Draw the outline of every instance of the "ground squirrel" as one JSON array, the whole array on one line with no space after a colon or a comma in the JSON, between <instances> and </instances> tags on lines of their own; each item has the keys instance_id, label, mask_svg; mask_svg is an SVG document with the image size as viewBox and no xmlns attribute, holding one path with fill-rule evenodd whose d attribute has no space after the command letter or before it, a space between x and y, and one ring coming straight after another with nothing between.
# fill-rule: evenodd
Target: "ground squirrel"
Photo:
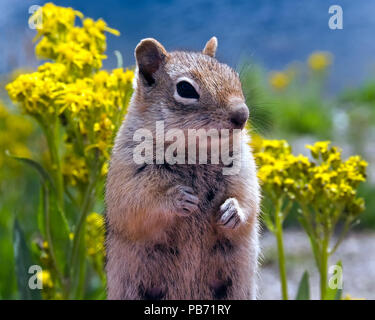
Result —
<instances>
[{"instance_id":1,"label":"ground squirrel","mask_svg":"<svg viewBox=\"0 0 375 320\"><path fill-rule=\"evenodd\" d=\"M254 299L256 295L256 276L258 252L258 216L260 197L255 165L244 128L249 115L238 74L228 66L215 60L217 40L214 36L207 43L202 52L189 52L183 51L167 52L159 42L153 39L143 39L135 49L136 71L134 90L126 117L117 135L112 153L106 187L106 254L107 290L109 299ZM238 139L241 147L240 168L236 174L223 175L223 163L192 164L146 163L142 165L134 162L134 151L139 143L134 138L135 132L142 127L156 135L155 122L163 122L164 130L176 128L183 129L240 129L241 134L237 136L231 135L231 139Z\"/></svg>"}]
</instances>

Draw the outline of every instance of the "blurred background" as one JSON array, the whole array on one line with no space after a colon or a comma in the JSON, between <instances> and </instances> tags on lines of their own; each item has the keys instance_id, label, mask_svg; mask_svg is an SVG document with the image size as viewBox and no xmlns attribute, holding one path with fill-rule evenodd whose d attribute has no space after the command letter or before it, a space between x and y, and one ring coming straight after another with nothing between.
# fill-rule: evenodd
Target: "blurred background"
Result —
<instances>
[{"instance_id":1,"label":"blurred background","mask_svg":"<svg viewBox=\"0 0 375 320\"><path fill-rule=\"evenodd\" d=\"M102 18L112 27L122 32L120 37L108 36L107 58L103 67L110 70L118 65L114 50L120 51L125 67L134 65L133 51L138 42L144 37L155 37L169 50L183 49L200 50L211 36L217 36L219 43L217 58L238 70L241 76L245 93L250 110L253 132L268 138L288 139L296 153L306 153L304 145L317 140L330 140L343 149L344 155L359 154L369 163L368 180L361 188L360 193L366 200L366 209L359 224L336 254L343 261L345 291L360 298L375 299L375 169L375 43L374 39L375 21L375 0L342 1L310 0L281 1L277 0L229 1L212 0L128 1L113 0L99 1L78 0L72 1L56 1L55 5L70 6L95 19ZM38 201L37 182L33 173L15 163L6 163L2 152L8 149L15 153L32 156L44 147L34 123L18 116L3 87L20 70L34 70L40 62L35 58L33 38L36 32L28 27L29 9L30 5L43 5L46 1L1 0L0 5L0 151L0 260L5 266L0 269L0 298L17 298L15 279L9 275L14 273L12 241L10 232L14 214L21 218L32 215ZM294 215L287 221L286 248L291 295L293 296L302 273L307 268L313 276L317 277L310 254L308 240L297 231ZM262 243L264 255L259 283L260 299L280 299L274 238L264 232ZM341 5L343 10L343 30L332 30L328 27L329 7L334 4ZM34 229L32 221L26 227L26 233ZM318 298L318 288L313 288L313 296Z\"/></svg>"},{"instance_id":2,"label":"blurred background","mask_svg":"<svg viewBox=\"0 0 375 320\"><path fill-rule=\"evenodd\" d=\"M375 2L371 0L345 1L308 0L292 1L263 0L243 1L202 1L196 0L186 1L180 0L160 1L124 1L118 0L96 1L83 0L61 1L56 0L55 5L70 6L95 19L102 18L121 32L121 38L111 37L107 40L109 57L105 67L115 67L115 58L111 53L118 49L123 55L125 65L133 64L133 50L141 38L153 37L163 43L168 50L182 49L199 50L212 35L216 35L219 40L218 58L235 67L243 57L250 57L272 69L279 69L296 60L304 60L314 50L326 50L332 52L336 60L332 68L332 77L336 80L330 83L330 89L337 90L357 84L372 74L374 67L374 58L375 44L373 40ZM43 5L47 1L2 0L0 18L1 41L0 48L0 72L8 72L17 67L34 64L32 39L36 32L28 28L27 20L30 15L28 10L31 5ZM342 5L344 13L344 29L333 31L328 28L328 7L334 4Z\"/></svg>"}]
</instances>

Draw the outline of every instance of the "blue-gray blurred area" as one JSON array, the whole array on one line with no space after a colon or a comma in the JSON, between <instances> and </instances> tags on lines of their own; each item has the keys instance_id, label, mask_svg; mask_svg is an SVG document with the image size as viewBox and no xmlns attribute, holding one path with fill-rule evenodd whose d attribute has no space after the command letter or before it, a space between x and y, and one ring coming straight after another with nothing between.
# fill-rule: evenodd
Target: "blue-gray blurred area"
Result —
<instances>
[{"instance_id":1,"label":"blue-gray blurred area","mask_svg":"<svg viewBox=\"0 0 375 320\"><path fill-rule=\"evenodd\" d=\"M218 58L235 67L243 57L249 57L262 64L268 69L281 69L294 60L305 60L312 51L323 50L333 52L335 59L332 71L331 86L334 90L357 85L374 71L375 57L375 43L374 39L375 21L375 0L347 0L343 1L313 0L254 0L250 1L240 0L233 1L209 0L204 1L192 0L125 1L115 0L94 1L90 0L55 0L55 5L70 6L82 12L89 17L102 18L112 27L122 32L120 37L108 35L108 59L105 63L106 68L115 67L116 61L113 51L118 49L122 54L126 65L134 64L133 53L134 47L142 38L153 37L160 41L168 50L182 49L201 50L206 42L213 34L219 38ZM0 73L6 73L17 67L32 66L36 64L31 40L36 32L28 28L27 20L29 16L28 9L31 5L38 4L42 5L45 1L9 0L0 0ZM344 30L330 30L328 26L329 14L329 5L341 4L344 14Z\"/></svg>"}]
</instances>

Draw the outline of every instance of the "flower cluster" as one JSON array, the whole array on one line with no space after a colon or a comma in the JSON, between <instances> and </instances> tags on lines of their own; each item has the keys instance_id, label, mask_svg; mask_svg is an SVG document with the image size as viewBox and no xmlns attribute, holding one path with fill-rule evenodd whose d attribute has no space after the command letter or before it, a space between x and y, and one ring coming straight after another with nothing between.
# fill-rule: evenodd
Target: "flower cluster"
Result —
<instances>
[{"instance_id":1,"label":"flower cluster","mask_svg":"<svg viewBox=\"0 0 375 320\"><path fill-rule=\"evenodd\" d=\"M312 161L302 155L294 156L291 151L291 148L285 140L264 140L261 147L260 152L256 153L256 157L259 167L258 176L263 186L263 190L273 198L278 199L285 195L291 200L296 200L304 206L311 206L321 212L335 212L339 208L354 216L363 211L364 207L363 199L357 197L357 189L360 182L365 181L366 175L365 174L367 163L358 156L352 156L344 162L341 158L341 152L339 148L335 147L330 147L330 142L326 141L322 142L317 142L313 145L305 146L311 151Z\"/></svg>"},{"instance_id":2,"label":"flower cluster","mask_svg":"<svg viewBox=\"0 0 375 320\"><path fill-rule=\"evenodd\" d=\"M101 71L88 78L76 79L78 80L65 86L64 94L60 95L56 102L64 112L65 117L71 121L68 124L68 138L74 138L77 129L80 135L88 138L85 147L85 151L96 148L102 153L107 160L109 157L109 151L112 145L113 133L119 126L126 111L124 107L128 103L131 92L132 80L134 75L133 71L118 68L109 73L105 71Z\"/></svg>"},{"instance_id":3,"label":"flower cluster","mask_svg":"<svg viewBox=\"0 0 375 320\"><path fill-rule=\"evenodd\" d=\"M321 212L330 213L333 215L339 215L342 209L348 215L354 218L364 210L364 199L357 197L357 189L360 183L366 180L366 172L367 162L363 160L358 156L351 156L345 162L341 158L341 150L336 147L330 147L330 142L327 141L323 142L318 142L313 145L307 145L308 150L309 148L315 164L310 170L309 184L311 185L311 192L308 200ZM304 198L301 198L300 202L304 202ZM332 216L334 220L339 217Z\"/></svg>"},{"instance_id":4,"label":"flower cluster","mask_svg":"<svg viewBox=\"0 0 375 320\"><path fill-rule=\"evenodd\" d=\"M39 67L37 71L29 74L21 74L12 82L5 87L13 101L18 102L24 112L34 117L46 131L46 135L51 136L50 127L56 128L57 121L65 128L65 152L63 170L66 181L73 185L87 182L87 170L95 163L101 166L95 169L106 174L106 162L109 158L114 134L119 127L126 112L126 108L132 92L133 71L119 68L109 72L99 69L105 56L106 41L105 32L109 32L118 35L117 31L108 27L103 20L94 21L89 18L84 19L82 14L70 8L57 7L49 3L40 9L42 13L42 24L38 31L37 37L40 41L36 47L36 54L40 57L51 59L55 62L47 62ZM76 16L82 20L82 27L75 26Z\"/></svg>"},{"instance_id":5,"label":"flower cluster","mask_svg":"<svg viewBox=\"0 0 375 320\"><path fill-rule=\"evenodd\" d=\"M104 256L104 220L103 216L95 212L93 212L87 216L86 221L87 225L86 226L86 243L87 251L89 256L94 256L98 254Z\"/></svg>"},{"instance_id":6,"label":"flower cluster","mask_svg":"<svg viewBox=\"0 0 375 320\"><path fill-rule=\"evenodd\" d=\"M259 166L258 176L262 184L263 190L275 201L280 198L285 194L291 199L294 200L297 193L303 195L309 193L309 186L306 182L308 173L311 165L307 157L301 155L295 156L291 153L291 148L286 140L263 140L261 149L256 155L257 162Z\"/></svg>"},{"instance_id":7,"label":"flower cluster","mask_svg":"<svg viewBox=\"0 0 375 320\"><path fill-rule=\"evenodd\" d=\"M41 38L36 47L36 53L39 57L53 60L66 64L70 71L72 71L71 75L77 74L80 75L87 75L94 69L100 69L102 66L102 60L106 58L104 54L106 47L106 40L104 32L109 32L116 35L120 35L118 31L108 27L102 19L95 21L90 18L84 18L82 13L71 8L59 7L47 2L40 10L35 12L31 19L35 19L36 16L41 16L41 26L37 28L38 32L36 40ZM82 27L75 26L76 17L80 18L82 22Z\"/></svg>"},{"instance_id":8,"label":"flower cluster","mask_svg":"<svg viewBox=\"0 0 375 320\"><path fill-rule=\"evenodd\" d=\"M50 121L51 115L60 114L61 110L54 104L55 99L60 95L61 95L64 89L64 82L67 75L67 71L65 65L58 63L50 63L48 62L38 68L38 71L28 74L21 74L12 82L7 85L6 88L11 99L15 102L19 102L23 111L26 113L35 117L41 121Z\"/></svg>"},{"instance_id":9,"label":"flower cluster","mask_svg":"<svg viewBox=\"0 0 375 320\"><path fill-rule=\"evenodd\" d=\"M88 171L86 163L84 157L80 157L72 153L68 152L65 157L63 163L62 172L65 177L70 185L75 186L78 184L83 183L83 184L88 182Z\"/></svg>"}]
</instances>

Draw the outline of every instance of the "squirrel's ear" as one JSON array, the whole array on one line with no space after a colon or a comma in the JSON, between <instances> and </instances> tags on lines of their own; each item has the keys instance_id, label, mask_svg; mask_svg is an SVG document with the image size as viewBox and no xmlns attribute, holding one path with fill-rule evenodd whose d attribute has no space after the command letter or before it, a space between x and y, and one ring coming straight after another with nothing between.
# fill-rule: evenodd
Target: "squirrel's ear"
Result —
<instances>
[{"instance_id":1,"label":"squirrel's ear","mask_svg":"<svg viewBox=\"0 0 375 320\"><path fill-rule=\"evenodd\" d=\"M214 36L207 42L203 50L203 54L205 54L212 57L215 57L216 52L218 44L218 41L216 37Z\"/></svg>"},{"instance_id":2,"label":"squirrel's ear","mask_svg":"<svg viewBox=\"0 0 375 320\"><path fill-rule=\"evenodd\" d=\"M164 47L157 41L151 38L147 38L142 40L137 46L135 50L135 56L139 72L143 76L146 81L148 85L152 85L155 81L153 75L159 68L168 56L168 54Z\"/></svg>"}]
</instances>

